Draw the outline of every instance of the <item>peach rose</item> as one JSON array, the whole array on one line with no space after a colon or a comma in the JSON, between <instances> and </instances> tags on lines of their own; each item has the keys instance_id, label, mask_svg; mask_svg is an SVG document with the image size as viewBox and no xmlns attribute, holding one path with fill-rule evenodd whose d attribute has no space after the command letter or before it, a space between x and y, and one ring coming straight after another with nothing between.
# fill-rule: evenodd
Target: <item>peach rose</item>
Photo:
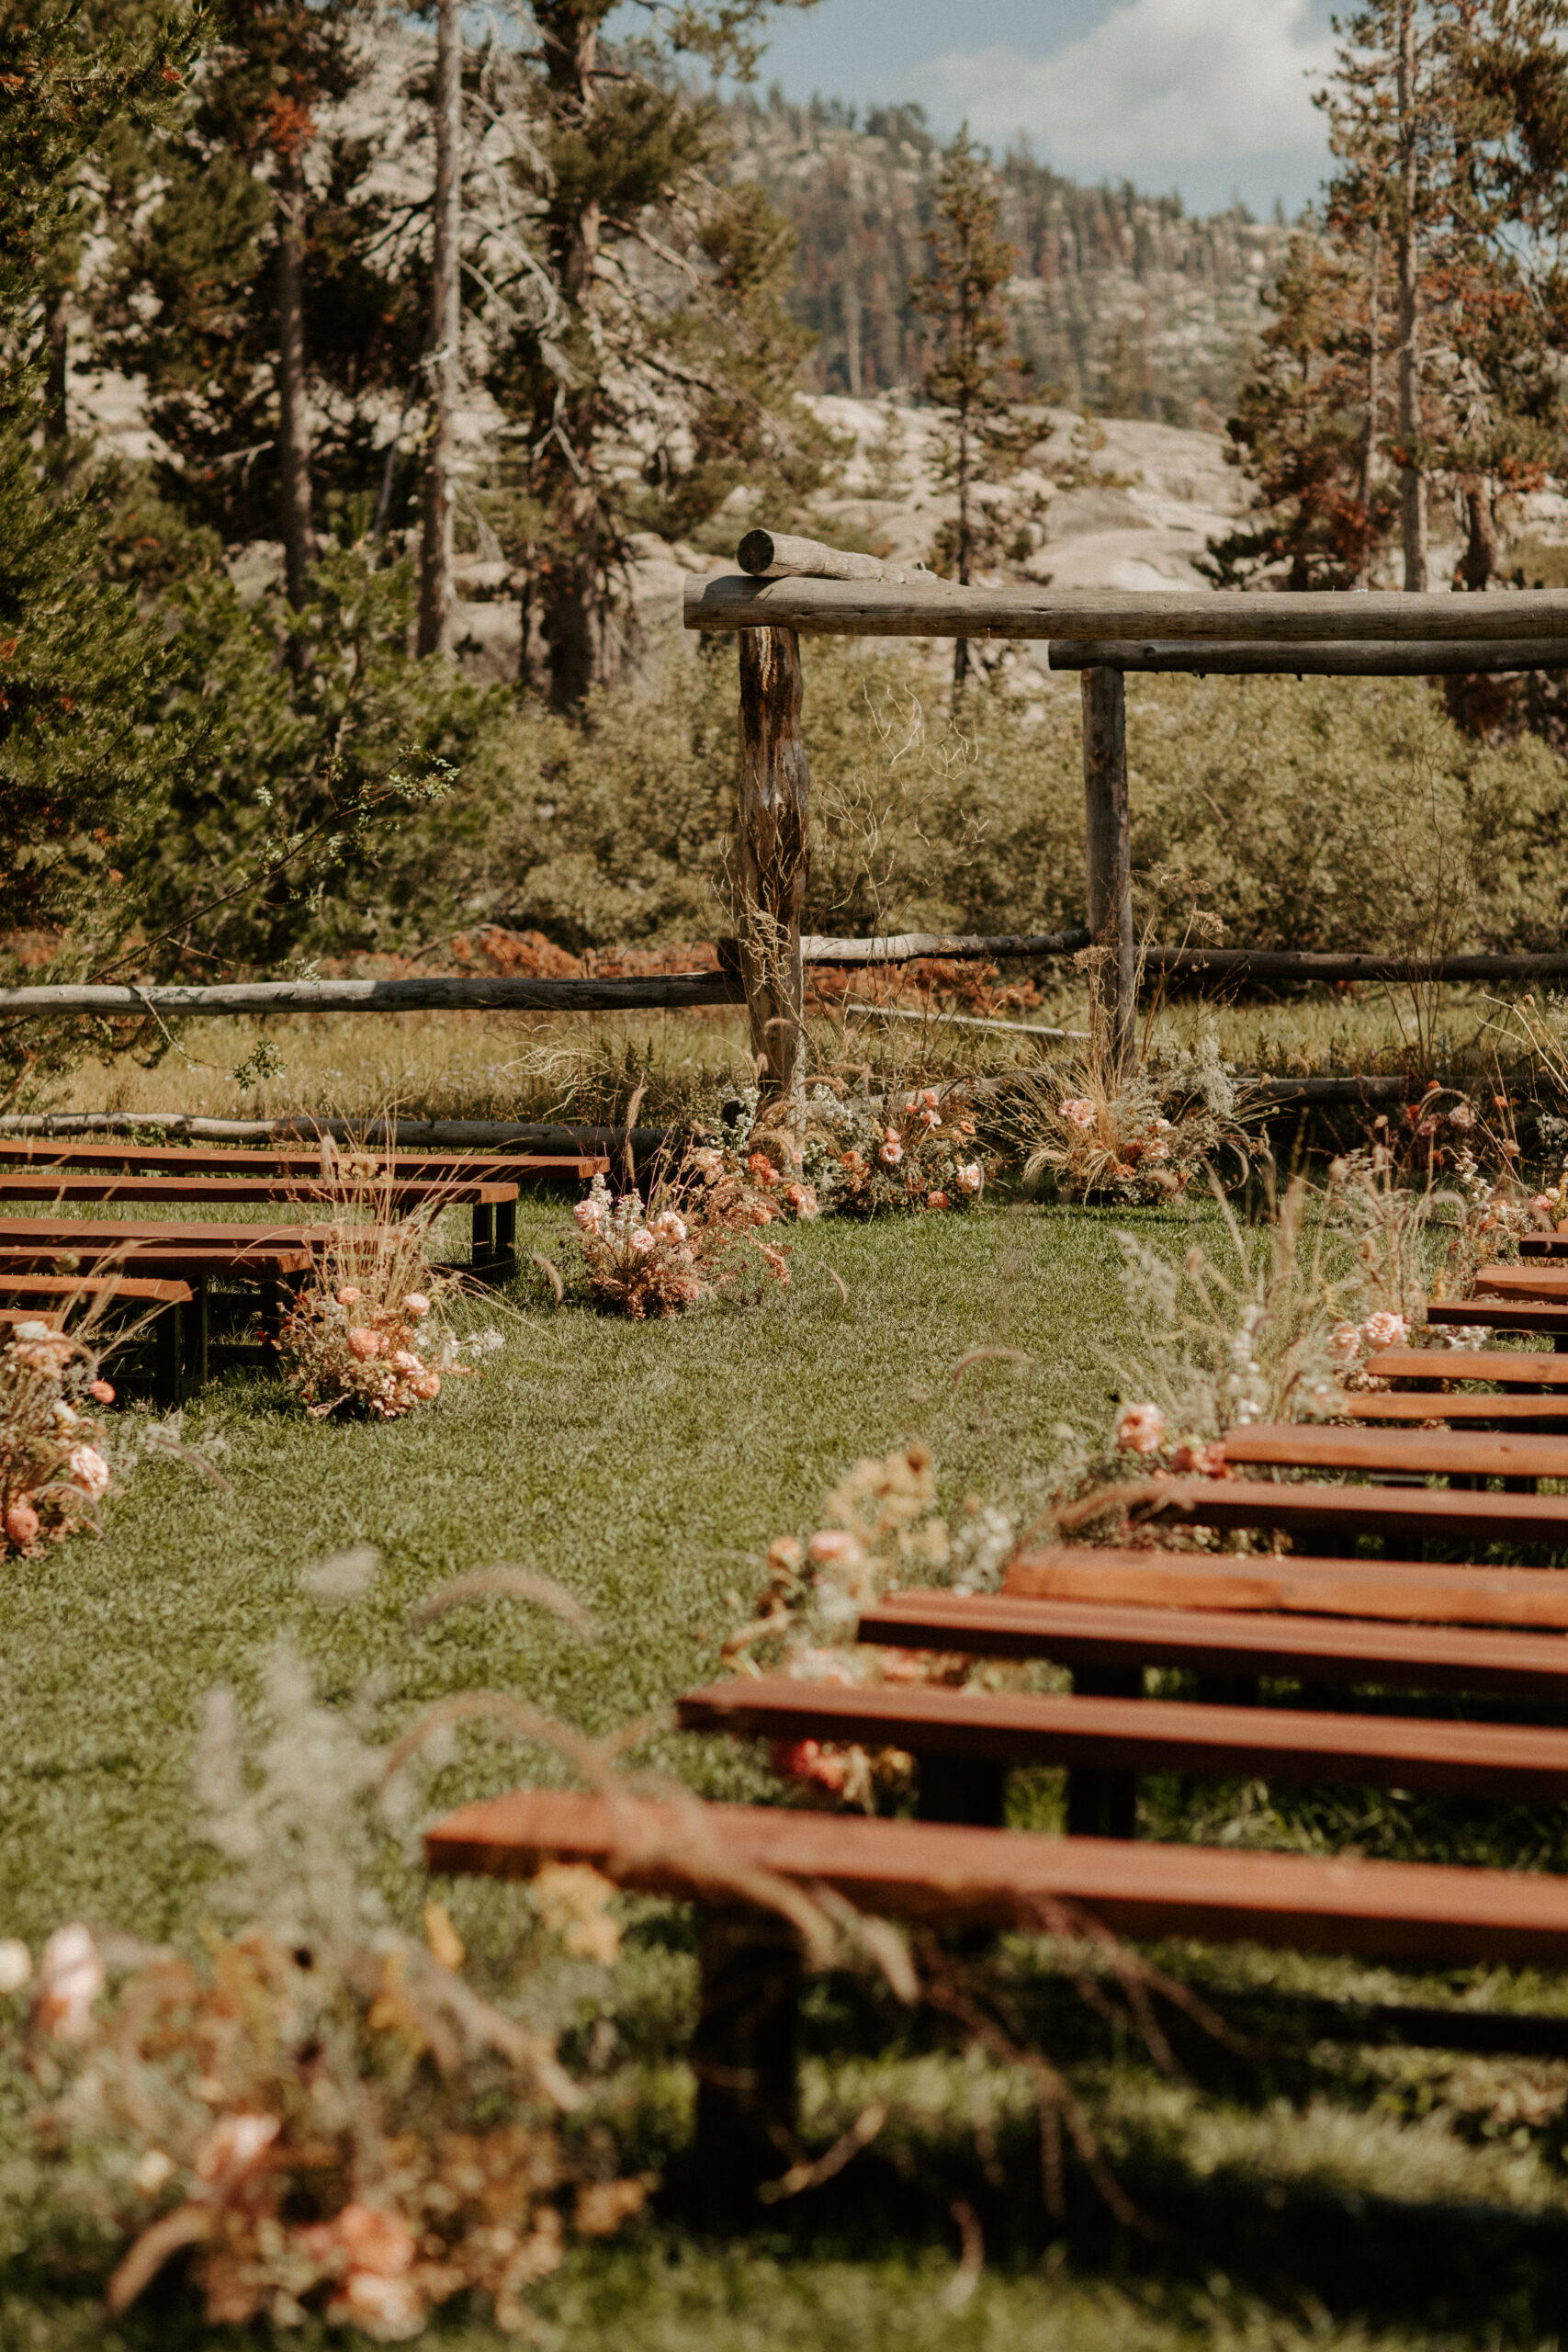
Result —
<instances>
[{"instance_id":1,"label":"peach rose","mask_svg":"<svg viewBox=\"0 0 1568 2352\"><path fill-rule=\"evenodd\" d=\"M110 1481L110 1468L103 1455L94 1446L83 1445L73 1449L68 1457L69 1466L73 1480L94 1498L103 1494Z\"/></svg>"},{"instance_id":2,"label":"peach rose","mask_svg":"<svg viewBox=\"0 0 1568 2352\"><path fill-rule=\"evenodd\" d=\"M385 1341L381 1334L367 1327L359 1327L350 1330L347 1336L347 1345L352 1355L359 1362L369 1362L383 1351Z\"/></svg>"},{"instance_id":3,"label":"peach rose","mask_svg":"<svg viewBox=\"0 0 1568 2352\"><path fill-rule=\"evenodd\" d=\"M114 1401L116 1393L112 1385L106 1380L96 1379L87 1384L87 1393L100 1403L108 1404Z\"/></svg>"},{"instance_id":4,"label":"peach rose","mask_svg":"<svg viewBox=\"0 0 1568 2352\"><path fill-rule=\"evenodd\" d=\"M1114 1425L1114 1438L1118 1448L1138 1453L1156 1452L1165 1441L1168 1424L1164 1413L1152 1403L1124 1405L1117 1415Z\"/></svg>"},{"instance_id":5,"label":"peach rose","mask_svg":"<svg viewBox=\"0 0 1568 2352\"><path fill-rule=\"evenodd\" d=\"M429 1311L429 1300L424 1295L415 1292L408 1295L403 1302L405 1311L416 1319L423 1318Z\"/></svg>"},{"instance_id":6,"label":"peach rose","mask_svg":"<svg viewBox=\"0 0 1568 2352\"><path fill-rule=\"evenodd\" d=\"M11 1543L20 1548L31 1544L39 1534L40 1523L39 1515L30 1499L25 1496L17 1496L10 1504L5 1516L5 1531Z\"/></svg>"}]
</instances>

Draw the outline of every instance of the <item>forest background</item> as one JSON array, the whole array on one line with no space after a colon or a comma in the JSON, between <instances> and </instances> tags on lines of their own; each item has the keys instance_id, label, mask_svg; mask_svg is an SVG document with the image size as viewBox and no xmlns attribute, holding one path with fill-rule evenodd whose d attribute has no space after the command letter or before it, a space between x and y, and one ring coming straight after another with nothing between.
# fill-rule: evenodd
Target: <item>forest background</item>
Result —
<instances>
[{"instance_id":1,"label":"forest background","mask_svg":"<svg viewBox=\"0 0 1568 2352\"><path fill-rule=\"evenodd\" d=\"M712 938L734 786L733 660L671 627L679 573L715 567L756 518L989 577L1073 580L1072 540L1190 509L1188 554L1153 560L1181 584L1483 586L1568 579L1563 383L1568 129L1558 0L1382 0L1347 23L1328 92L1334 176L1300 223L1186 216L1178 198L1074 184L1027 155L941 146L917 107L795 107L761 88L767 0L653 10L636 40L609 43L601 0L535 0L479 40L457 18L387 17L363 0L243 0L187 17L128 1L50 13L5 2L0 140L0 962L10 978L449 967L506 933L513 965ZM1563 944L1564 722L1555 684L1146 682L1134 695L1135 856L1148 921L1208 910L1229 938L1265 945ZM1080 921L1082 823L1074 687L1025 659L987 661L959 690L928 654L814 644L807 690L818 821L809 924L1050 930ZM976 409L954 393L951 230L959 185L988 222L995 352L976 361ZM44 1103L68 1047L30 1023L0 1039L6 1107Z\"/></svg>"}]
</instances>

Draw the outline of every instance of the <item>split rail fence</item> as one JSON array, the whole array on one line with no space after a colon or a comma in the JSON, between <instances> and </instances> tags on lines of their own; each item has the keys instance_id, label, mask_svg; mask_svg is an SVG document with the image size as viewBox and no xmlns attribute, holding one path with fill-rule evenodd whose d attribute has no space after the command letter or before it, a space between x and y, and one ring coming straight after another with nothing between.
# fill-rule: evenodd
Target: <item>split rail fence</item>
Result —
<instances>
[{"instance_id":1,"label":"split rail fence","mask_svg":"<svg viewBox=\"0 0 1568 2352\"><path fill-rule=\"evenodd\" d=\"M1568 671L1568 591L1419 594L1355 592L1290 594L1093 592L955 586L918 567L904 571L808 540L754 531L740 543L738 573L686 582L684 627L737 636L739 671L739 940L720 942L719 969L626 978L468 978L250 982L214 986L41 985L0 990L0 1018L152 1013L166 1016L446 1010L587 1012L746 1004L765 1097L788 1097L802 1068L805 966L863 968L924 958L1043 961L1089 951L1091 1027L1102 1049L1120 1058L1131 1047L1139 970L1213 983L1344 980L1536 983L1568 978L1568 952L1438 956L1163 947L1136 948L1133 916L1124 673L1403 676ZM803 935L800 927L809 865L810 773L803 722L802 635L1049 641L1051 668L1081 671L1086 816L1086 923L1080 930L1035 935L902 934L864 940Z\"/></svg>"}]
</instances>

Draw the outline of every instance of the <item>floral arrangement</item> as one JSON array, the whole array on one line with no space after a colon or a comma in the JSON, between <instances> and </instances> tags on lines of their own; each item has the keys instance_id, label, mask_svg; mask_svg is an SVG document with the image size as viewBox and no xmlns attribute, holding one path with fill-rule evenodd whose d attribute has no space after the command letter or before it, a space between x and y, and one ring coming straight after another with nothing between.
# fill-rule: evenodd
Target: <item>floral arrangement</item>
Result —
<instances>
[{"instance_id":1,"label":"floral arrangement","mask_svg":"<svg viewBox=\"0 0 1568 2352\"><path fill-rule=\"evenodd\" d=\"M762 1162L768 1182L761 1182L753 1162L741 1169L734 1154L716 1147L690 1152L674 1180L660 1187L646 1204L636 1187L616 1197L600 1175L574 1211L574 1230L562 1237L580 1251L581 1286L589 1298L600 1307L641 1320L694 1307L741 1283L747 1272L785 1289L790 1282L786 1247L762 1234L789 1207L801 1216L816 1213L798 1185L795 1199L776 1204L768 1196L778 1178L773 1162Z\"/></svg>"},{"instance_id":2,"label":"floral arrangement","mask_svg":"<svg viewBox=\"0 0 1568 2352\"><path fill-rule=\"evenodd\" d=\"M85 1523L96 1523L99 1505L112 1480L106 1427L94 1409L113 1401L114 1388L99 1375L96 1359L82 1340L66 1335L42 1319L26 1319L13 1326L0 1352L0 1555L37 1556Z\"/></svg>"},{"instance_id":3,"label":"floral arrangement","mask_svg":"<svg viewBox=\"0 0 1568 2352\"><path fill-rule=\"evenodd\" d=\"M469 1375L477 1367L462 1357L480 1358L505 1344L501 1331L491 1327L462 1339L452 1330L446 1310L460 1286L457 1278L434 1274L423 1261L423 1227L344 1228L326 1254L321 1283L299 1294L279 1331L278 1349L284 1375L315 1419L355 1408L382 1419L398 1418L440 1396L444 1379Z\"/></svg>"},{"instance_id":4,"label":"floral arrangement","mask_svg":"<svg viewBox=\"0 0 1568 2352\"><path fill-rule=\"evenodd\" d=\"M256 1776L239 1749L231 1708L213 1706L200 1767L227 1810L207 1830L245 1873L228 1895L252 1913L232 1934L208 1929L197 1959L64 1925L35 1954L17 1939L0 1939L0 2043L35 2089L30 2188L118 2254L106 2298L111 2314L126 2310L175 2256L186 2256L210 2325L347 2326L379 2343L418 2336L435 2307L468 2290L485 2298L503 2331L537 2335L528 2290L560 2264L570 2235L609 2235L645 2202L649 2178L619 2177L604 2133L574 2150L560 2129L584 2095L558 2058L554 2034L485 1998L466 1980L463 1941L443 1906L427 1906L423 1938L396 1930L375 1898L377 1787L386 1762L337 1712L319 1704L299 1658L280 1649L267 1669L274 1726ZM546 1997L551 1971L581 1990L584 1962L613 1968L620 1950L610 1882L580 1866L542 1871L535 1883L536 1929L526 1961Z\"/></svg>"},{"instance_id":5,"label":"floral arrangement","mask_svg":"<svg viewBox=\"0 0 1568 2352\"><path fill-rule=\"evenodd\" d=\"M1201 1171L1232 1153L1245 1173L1255 1116L1237 1091L1234 1065L1223 1061L1213 1031L1205 1033L1197 1049L1147 1056L1125 1072L1111 1069L1092 1054L1064 1069L1024 1077L1010 1091L1008 1114L1022 1152L1026 1185L1050 1180L1062 1198L1076 1201L1106 1200L1139 1206L1170 1201Z\"/></svg>"},{"instance_id":6,"label":"floral arrangement","mask_svg":"<svg viewBox=\"0 0 1568 2352\"><path fill-rule=\"evenodd\" d=\"M756 1672L764 1660L771 1669L804 1679L846 1683L964 1682L973 1678L973 1660L856 1642L861 1612L886 1594L946 1568L957 1591L973 1590L991 1581L1015 1539L1011 1521L974 1502L955 1533L935 1513L935 1476L931 1456L920 1445L909 1445L879 1459L863 1458L824 1501L821 1525L807 1538L781 1536L768 1547L765 1579L750 1621L725 1642L722 1655L737 1672ZM772 1769L813 1802L840 1802L869 1811L908 1788L913 1760L900 1750L797 1739L772 1743Z\"/></svg>"},{"instance_id":7,"label":"floral arrangement","mask_svg":"<svg viewBox=\"0 0 1568 2352\"><path fill-rule=\"evenodd\" d=\"M976 1139L976 1127L962 1097L933 1087L892 1090L879 1104L845 1102L827 1085L815 1087L797 1131L773 1125L753 1125L744 1163L753 1182L784 1209L807 1218L836 1213L864 1218L887 1211L938 1213L967 1209L978 1204L986 1185L986 1164Z\"/></svg>"}]
</instances>

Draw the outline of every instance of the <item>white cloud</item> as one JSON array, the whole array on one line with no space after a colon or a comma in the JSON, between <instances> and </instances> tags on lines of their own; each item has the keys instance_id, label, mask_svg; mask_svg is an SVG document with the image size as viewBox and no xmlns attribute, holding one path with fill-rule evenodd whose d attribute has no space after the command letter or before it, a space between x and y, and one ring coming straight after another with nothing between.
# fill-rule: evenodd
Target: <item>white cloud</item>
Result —
<instances>
[{"instance_id":1,"label":"white cloud","mask_svg":"<svg viewBox=\"0 0 1568 2352\"><path fill-rule=\"evenodd\" d=\"M1314 156L1324 150L1324 126L1309 97L1332 63L1332 41L1313 24L1308 0L1121 0L1092 32L1042 59L1006 46L946 52L923 68L948 117L966 116L976 137L1002 141L1022 130L1057 167L1079 173L1123 173L1147 183L1157 166L1233 156Z\"/></svg>"}]
</instances>

